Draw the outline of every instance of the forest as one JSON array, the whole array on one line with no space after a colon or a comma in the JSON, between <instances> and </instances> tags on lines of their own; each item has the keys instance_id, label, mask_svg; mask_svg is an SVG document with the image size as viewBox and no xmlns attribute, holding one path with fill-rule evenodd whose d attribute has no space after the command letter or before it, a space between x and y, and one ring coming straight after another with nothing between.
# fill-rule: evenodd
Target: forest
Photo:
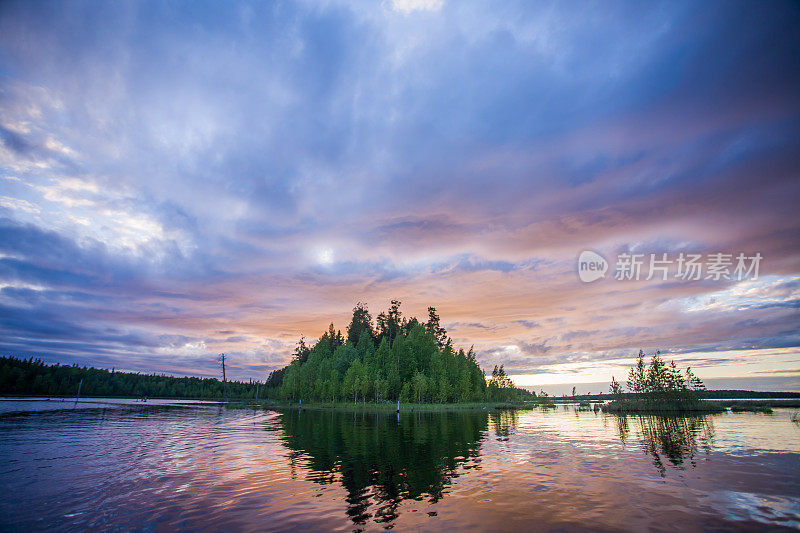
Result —
<instances>
[{"instance_id":1,"label":"forest","mask_svg":"<svg viewBox=\"0 0 800 533\"><path fill-rule=\"evenodd\" d=\"M494 368L488 381L477 362L473 350L455 349L435 309L429 306L427 321L403 317L398 300L393 300L388 311L380 313L374 321L366 305L359 302L353 310L353 316L344 334L332 325L314 344L308 345L301 339L288 366L270 373L265 384L255 381L245 382L194 377L182 377L124 372L74 365L49 365L36 358L0 357L0 395L76 396L79 388L82 396L256 400L267 399L280 402L333 402L374 403L394 401L419 403L511 402L536 398L531 392L516 388L502 366Z\"/></svg>"},{"instance_id":2,"label":"forest","mask_svg":"<svg viewBox=\"0 0 800 533\"><path fill-rule=\"evenodd\" d=\"M488 381L477 363L473 349L466 351L454 347L434 307L429 307L427 321L403 317L398 300L392 300L389 310L378 314L374 322L366 304L359 302L353 310L352 318L344 334L331 325L313 346L307 346L302 339L296 348L293 361L286 367L271 373L267 381L270 395L289 401L336 402L349 401L355 403L399 401L405 403L509 402L534 397L530 392L516 388L502 366L494 368Z\"/></svg>"},{"instance_id":3,"label":"forest","mask_svg":"<svg viewBox=\"0 0 800 533\"><path fill-rule=\"evenodd\" d=\"M47 365L39 359L22 359L11 357L0 357L0 395L71 396L76 396L79 388L82 396L105 397L129 397L215 399L255 399L259 384L234 381L223 382L214 378L178 377L122 372L75 365Z\"/></svg>"}]
</instances>

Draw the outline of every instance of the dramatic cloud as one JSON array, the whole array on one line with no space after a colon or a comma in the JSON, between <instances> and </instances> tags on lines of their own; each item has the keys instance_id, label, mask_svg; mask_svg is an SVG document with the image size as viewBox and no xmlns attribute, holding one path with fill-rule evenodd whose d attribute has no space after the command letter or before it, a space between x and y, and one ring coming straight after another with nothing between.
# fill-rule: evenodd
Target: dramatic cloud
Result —
<instances>
[{"instance_id":1,"label":"dramatic cloud","mask_svg":"<svg viewBox=\"0 0 800 533\"><path fill-rule=\"evenodd\" d=\"M0 352L143 371L215 374L215 353L229 352L235 378L260 378L288 361L297 338L318 336L331 320L344 329L354 302L367 301L375 313L397 297L408 315L425 316L427 305L436 306L457 345L474 345L481 365L504 364L520 383L590 382L617 376L639 349L660 350L700 368L702 377L795 376L800 357L800 76L799 8L794 2L634 2L551 4L395 0L368 4L231 2L183 6L159 2L59 3L2 2L0 17ZM652 254L733 254L762 255L758 279L685 280L674 277L621 281L613 280L616 256L643 253L645 275ZM606 278L585 285L577 276L577 256L585 249L602 254L611 264Z\"/></svg>"}]
</instances>

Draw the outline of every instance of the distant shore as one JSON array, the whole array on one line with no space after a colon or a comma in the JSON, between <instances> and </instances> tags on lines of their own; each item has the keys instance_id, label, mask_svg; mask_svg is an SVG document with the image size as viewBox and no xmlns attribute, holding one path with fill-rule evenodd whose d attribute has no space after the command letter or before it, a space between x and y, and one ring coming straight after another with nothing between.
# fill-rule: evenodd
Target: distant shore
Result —
<instances>
[{"instance_id":1,"label":"distant shore","mask_svg":"<svg viewBox=\"0 0 800 533\"><path fill-rule=\"evenodd\" d=\"M782 406L794 407L796 402L800 402L800 392L732 390L707 390L699 394L700 399L718 401L731 400L727 404L735 402L768 400L774 403L786 403ZM557 404L567 404L585 402L600 402L614 400L612 394L593 394L591 395L561 396L549 397L550 402ZM27 394L11 393L0 393L0 399L17 398L75 398L75 394L67 395ZM147 396L152 399L176 399L216 402L224 401L222 397L204 397ZM436 403L410 404L401 403L401 405L428 405L479 406L504 404L510 402L478 402L476 403L463 403L441 404ZM81 398L103 398L140 399L142 396L109 394L99 395L93 395L81 394ZM289 406L298 404L298 402L288 402L261 398L257 403ZM352 402L337 402L333 405L329 402L308 402L303 405L321 405L354 406ZM230 404L249 400L240 398L230 399ZM369 402L365 405L374 405L383 406L384 403L377 404ZM395 403L388 403L387 407L397 406ZM626 397L634 398L632 394L625 393ZM529 403L542 403L540 402L525 402Z\"/></svg>"},{"instance_id":2,"label":"distant shore","mask_svg":"<svg viewBox=\"0 0 800 533\"><path fill-rule=\"evenodd\" d=\"M602 410L609 413L638 415L645 414L690 414L723 412L729 409L733 412L751 412L770 413L773 408L800 408L800 398L780 397L782 393L774 392L775 397L767 397L756 399L740 399L710 398L695 408L677 408L629 405L616 408L613 403L602 399L595 400L560 398L546 402L487 402L465 403L400 403L399 412L428 412L512 410L531 410L541 408L547 409L574 404L580 405L583 410ZM228 401L210 398L159 398L153 397L146 400L169 400L178 403L183 401L195 404L224 404L227 408L238 409L261 408L280 410L328 410L393 413L399 409L396 402L389 403L317 402L289 402L274 400L237 399ZM75 400L75 396L18 395L0 395L0 401ZM141 400L142 398L127 396L81 396L83 402L106 399L131 400Z\"/></svg>"}]
</instances>

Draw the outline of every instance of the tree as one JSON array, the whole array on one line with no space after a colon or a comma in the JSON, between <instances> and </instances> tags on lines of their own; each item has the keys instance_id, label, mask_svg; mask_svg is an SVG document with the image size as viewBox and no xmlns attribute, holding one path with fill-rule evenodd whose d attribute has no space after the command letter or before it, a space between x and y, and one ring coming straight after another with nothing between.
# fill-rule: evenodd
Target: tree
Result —
<instances>
[{"instance_id":1,"label":"tree","mask_svg":"<svg viewBox=\"0 0 800 533\"><path fill-rule=\"evenodd\" d=\"M637 357L637 361L634 367L630 369L627 383L629 390L635 393L639 393L644 392L646 384L646 372L645 355L643 350L640 350Z\"/></svg>"},{"instance_id":2,"label":"tree","mask_svg":"<svg viewBox=\"0 0 800 533\"><path fill-rule=\"evenodd\" d=\"M621 400L623 397L623 390L621 385L618 383L612 375L612 379L610 387L610 393L614 396L616 400ZM573 396L574 394L574 386L573 388Z\"/></svg>"},{"instance_id":3,"label":"tree","mask_svg":"<svg viewBox=\"0 0 800 533\"><path fill-rule=\"evenodd\" d=\"M685 382L690 390L696 392L705 390L705 386L703 382L696 376L695 376L691 370L691 367L687 367L686 372L686 378Z\"/></svg>"},{"instance_id":4,"label":"tree","mask_svg":"<svg viewBox=\"0 0 800 533\"><path fill-rule=\"evenodd\" d=\"M389 341L390 347L401 331L402 325L401 317L402 313L398 310L401 304L400 300L392 300L389 311L387 315L387 332L389 336Z\"/></svg>"},{"instance_id":5,"label":"tree","mask_svg":"<svg viewBox=\"0 0 800 533\"><path fill-rule=\"evenodd\" d=\"M411 401L412 397L412 391L411 382L405 382L402 386L400 397L400 401L406 403Z\"/></svg>"},{"instance_id":6,"label":"tree","mask_svg":"<svg viewBox=\"0 0 800 533\"><path fill-rule=\"evenodd\" d=\"M367 333L371 339L375 337L375 333L373 328L372 317L365 303L358 302L353 309L353 315L350 323L347 329L347 340L354 344L359 343L363 334Z\"/></svg>"},{"instance_id":7,"label":"tree","mask_svg":"<svg viewBox=\"0 0 800 533\"><path fill-rule=\"evenodd\" d=\"M421 372L417 372L414 376L412 383L413 391L418 403L422 403L423 399L424 399L427 392L428 386L428 381L425 376Z\"/></svg>"},{"instance_id":8,"label":"tree","mask_svg":"<svg viewBox=\"0 0 800 533\"><path fill-rule=\"evenodd\" d=\"M440 322L440 318L434 307L428 307L428 320L425 324L426 331L436 339L439 348L443 348L447 343L447 333L444 327L441 326Z\"/></svg>"},{"instance_id":9,"label":"tree","mask_svg":"<svg viewBox=\"0 0 800 533\"><path fill-rule=\"evenodd\" d=\"M283 368L271 371L268 376L266 382L266 386L270 388L274 388L279 387L282 383L284 375L286 368Z\"/></svg>"},{"instance_id":10,"label":"tree","mask_svg":"<svg viewBox=\"0 0 800 533\"><path fill-rule=\"evenodd\" d=\"M668 390L668 377L666 365L660 356L660 351L658 351L653 356L647 371L645 382L646 391L650 394L651 397L655 397Z\"/></svg>"},{"instance_id":11,"label":"tree","mask_svg":"<svg viewBox=\"0 0 800 533\"><path fill-rule=\"evenodd\" d=\"M294 351L294 359L301 363L305 363L310 353L310 349L305 343L302 337L298 342L296 347Z\"/></svg>"},{"instance_id":12,"label":"tree","mask_svg":"<svg viewBox=\"0 0 800 533\"><path fill-rule=\"evenodd\" d=\"M340 345L344 344L344 339L341 332L334 329L334 323L330 323L328 331L322 336L327 336L330 347L331 353Z\"/></svg>"},{"instance_id":13,"label":"tree","mask_svg":"<svg viewBox=\"0 0 800 533\"><path fill-rule=\"evenodd\" d=\"M377 317L378 338L387 338L390 347L393 345L394 341L403 331L403 327L402 314L399 309L401 302L398 300L391 300L391 305L388 312L381 312Z\"/></svg>"},{"instance_id":14,"label":"tree","mask_svg":"<svg viewBox=\"0 0 800 533\"><path fill-rule=\"evenodd\" d=\"M678 369L674 361L671 361L669 366L666 371L667 388L673 396L677 397L682 395L683 392L687 390L686 383L682 374Z\"/></svg>"}]
</instances>

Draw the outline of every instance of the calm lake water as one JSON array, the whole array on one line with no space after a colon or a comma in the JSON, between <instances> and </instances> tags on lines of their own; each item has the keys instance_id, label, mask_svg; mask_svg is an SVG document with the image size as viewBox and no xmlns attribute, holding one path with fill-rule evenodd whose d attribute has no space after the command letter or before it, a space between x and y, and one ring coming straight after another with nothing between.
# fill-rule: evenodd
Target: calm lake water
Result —
<instances>
[{"instance_id":1,"label":"calm lake water","mask_svg":"<svg viewBox=\"0 0 800 533\"><path fill-rule=\"evenodd\" d=\"M730 413L701 417L620 417L562 406L555 410L384 414L333 411L300 411L230 410L218 405L94 400L78 403L55 401L0 401L0 530L153 530L277 530L338 531L369 530L488 530L493 531L602 530L758 530L800 527L800 425L790 420L792 410L777 409L774 414Z\"/></svg>"}]
</instances>

